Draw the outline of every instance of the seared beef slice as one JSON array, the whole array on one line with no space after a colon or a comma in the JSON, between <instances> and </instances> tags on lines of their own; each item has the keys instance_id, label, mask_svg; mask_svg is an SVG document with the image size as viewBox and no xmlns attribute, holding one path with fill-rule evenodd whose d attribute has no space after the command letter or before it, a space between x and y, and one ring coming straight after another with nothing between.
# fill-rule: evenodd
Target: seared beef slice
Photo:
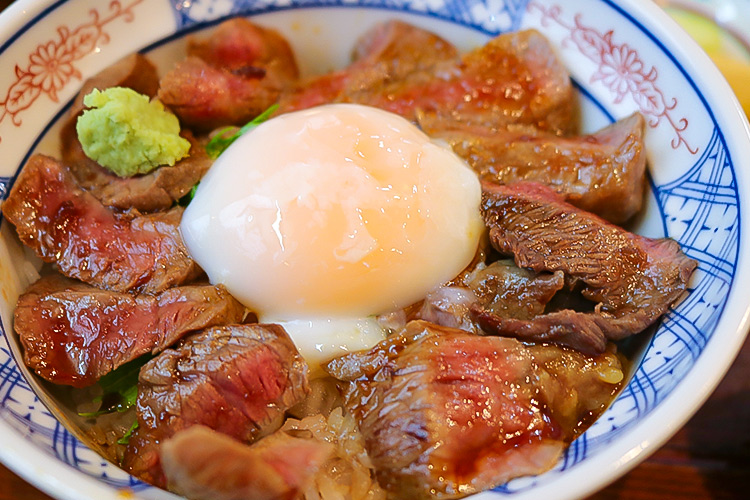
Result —
<instances>
[{"instance_id":1,"label":"seared beef slice","mask_svg":"<svg viewBox=\"0 0 750 500\"><path fill-rule=\"evenodd\" d=\"M299 498L334 450L334 446L325 442L293 437L281 430L249 446L202 426L194 426L180 432L163 443L160 450L160 457L170 490L175 491L193 500L274 500Z\"/></svg>"},{"instance_id":2,"label":"seared beef slice","mask_svg":"<svg viewBox=\"0 0 750 500\"><path fill-rule=\"evenodd\" d=\"M358 68L360 72L369 71L379 74L375 81L380 82L400 79L413 72L431 68L440 62L454 60L458 55L458 51L451 43L431 32L398 20L390 20L378 24L369 30L357 41L352 54L353 66Z\"/></svg>"},{"instance_id":3,"label":"seared beef slice","mask_svg":"<svg viewBox=\"0 0 750 500\"><path fill-rule=\"evenodd\" d=\"M291 48L283 37L273 30L260 27L245 19L237 18L221 23L211 37L203 40L191 39L189 43L189 57L178 64L161 79L158 98L179 117L182 123L197 130L208 130L223 125L241 125L255 117L276 102L282 90L294 83L299 75Z\"/></svg>"},{"instance_id":4,"label":"seared beef slice","mask_svg":"<svg viewBox=\"0 0 750 500\"><path fill-rule=\"evenodd\" d=\"M537 31L526 31L501 35L458 59L451 44L432 34L400 22L378 26L365 36L355 51L357 58L347 69L325 75L300 85L298 89L283 96L280 111L291 111L332 102L347 102L369 105L390 111L413 121L420 121L427 115L430 123L452 124L461 123L491 129L520 123L556 134L575 132L577 124L574 108L575 99L568 72L557 58L549 42Z\"/></svg>"},{"instance_id":5,"label":"seared beef slice","mask_svg":"<svg viewBox=\"0 0 750 500\"><path fill-rule=\"evenodd\" d=\"M415 121L424 112L448 123L455 121L488 127L497 127L521 123L556 134L574 132L577 124L574 111L575 99L568 72L557 58L550 43L539 32L528 30L498 36L483 46L464 55L460 60L437 64L425 70L411 72L403 78L388 82L384 85L348 91L340 100L369 105L390 111Z\"/></svg>"},{"instance_id":6,"label":"seared beef slice","mask_svg":"<svg viewBox=\"0 0 750 500\"><path fill-rule=\"evenodd\" d=\"M106 206L121 210L135 209L145 213L168 209L195 186L214 162L206 153L204 144L199 141L189 132L183 130L181 135L191 142L191 146L188 155L171 166L164 165L146 174L122 178L85 156L77 138L63 138L63 144L71 145L69 149L78 149L80 154L64 155L65 166L70 169L80 186L90 192ZM78 156L77 160L70 160L70 156Z\"/></svg>"},{"instance_id":7,"label":"seared beef slice","mask_svg":"<svg viewBox=\"0 0 750 500\"><path fill-rule=\"evenodd\" d=\"M175 208L167 212L139 216L115 213L103 206L95 197L78 186L69 172L57 160L38 154L33 156L23 168L2 208L5 218L15 225L21 241L33 249L44 261L55 263L63 274L101 288L119 292L132 291L156 293L191 280L200 273L199 267L189 256L178 230L183 208Z\"/></svg>"},{"instance_id":8,"label":"seared beef slice","mask_svg":"<svg viewBox=\"0 0 750 500\"><path fill-rule=\"evenodd\" d=\"M503 184L524 180L540 182L551 187L573 205L592 212L614 223L624 223L641 209L644 194L646 157L644 146L644 118L636 113L593 134L576 137L563 137L531 130L527 126L521 130L508 129L492 130L481 127L455 127L451 129L431 129L441 125L441 121L428 125L427 134L450 142L454 151L468 162L483 178Z\"/></svg>"},{"instance_id":9,"label":"seared beef slice","mask_svg":"<svg viewBox=\"0 0 750 500\"><path fill-rule=\"evenodd\" d=\"M212 328L186 338L183 344L174 349L167 349L143 367L139 379L139 392L137 404L138 427L130 440L125 456L125 468L134 475L153 484L164 486L165 482L160 466L158 450L160 443L177 432L195 425L203 425L243 442L249 442L274 431L281 425L284 412L304 398L309 391L307 379L307 367L286 332L278 325L247 324Z\"/></svg>"},{"instance_id":10,"label":"seared beef slice","mask_svg":"<svg viewBox=\"0 0 750 500\"><path fill-rule=\"evenodd\" d=\"M330 362L327 367L330 374L344 382L345 405L356 418L379 481L393 498L457 498L499 485L514 477L541 473L554 465L568 442L575 437L578 421L601 413L622 379L619 362L612 354L595 358L551 345L528 347L514 339L476 335L419 321L412 321L402 333L385 340L369 351L349 354ZM602 371L620 373L607 382L601 375Z\"/></svg>"},{"instance_id":11,"label":"seared beef slice","mask_svg":"<svg viewBox=\"0 0 750 500\"><path fill-rule=\"evenodd\" d=\"M102 376L128 361L149 352L158 353L189 332L212 326L240 322L245 309L221 286L189 286L172 288L157 295L135 295L102 290L56 275L39 279L19 298L14 318L14 325L24 348L24 362L44 378L58 384L66 384L80 387L92 384Z\"/></svg>"},{"instance_id":12,"label":"seared beef slice","mask_svg":"<svg viewBox=\"0 0 750 500\"><path fill-rule=\"evenodd\" d=\"M566 309L528 319L507 318L482 309L475 311L477 319L485 331L532 341L550 341L565 344L588 353L602 353L608 340L617 340L638 333L656 321L684 292L697 262L684 255L676 242L670 239L652 239L634 234L564 202L554 191L544 185L524 182L503 186L484 182L482 209L485 221L490 230L491 243L500 253L513 255L517 266L535 271L561 271L570 279L578 281L583 285L582 295L596 304L593 312L578 312Z\"/></svg>"},{"instance_id":13,"label":"seared beef slice","mask_svg":"<svg viewBox=\"0 0 750 500\"><path fill-rule=\"evenodd\" d=\"M346 94L367 89L371 91L389 82L398 81L416 71L425 71L441 62L453 62L457 58L458 52L452 44L430 32L400 21L394 20L377 24L358 40L353 52L353 62L348 67L338 71L302 81L292 90L282 94L279 112L288 112L344 100Z\"/></svg>"},{"instance_id":14,"label":"seared beef slice","mask_svg":"<svg viewBox=\"0 0 750 500\"><path fill-rule=\"evenodd\" d=\"M562 272L548 273L537 273L519 268L510 260L498 260L488 266L475 269L464 279L451 286L438 287L426 296L419 310L412 319L421 319L444 326L480 333L473 319L472 313L477 307L506 318L529 319L543 313L547 305L556 293L564 287L564 277Z\"/></svg>"},{"instance_id":15,"label":"seared beef slice","mask_svg":"<svg viewBox=\"0 0 750 500\"><path fill-rule=\"evenodd\" d=\"M192 143L188 155L178 161L172 166L163 165L147 174L122 179L99 166L97 184L88 189L105 205L121 210L136 209L143 212L150 212L169 209L178 200L190 192L212 165L213 161L205 151L205 145L183 129L181 135Z\"/></svg>"}]
</instances>

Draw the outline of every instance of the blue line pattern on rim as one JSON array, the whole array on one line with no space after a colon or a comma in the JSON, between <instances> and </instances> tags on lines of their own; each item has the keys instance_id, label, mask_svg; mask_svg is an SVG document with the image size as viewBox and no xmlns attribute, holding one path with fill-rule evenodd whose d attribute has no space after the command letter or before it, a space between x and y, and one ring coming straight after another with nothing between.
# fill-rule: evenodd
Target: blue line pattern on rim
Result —
<instances>
[{"instance_id":1,"label":"blue line pattern on rim","mask_svg":"<svg viewBox=\"0 0 750 500\"><path fill-rule=\"evenodd\" d=\"M9 185L10 185L11 178L7 177L0 176L0 200L4 200L7 198Z\"/></svg>"},{"instance_id":2,"label":"blue line pattern on rim","mask_svg":"<svg viewBox=\"0 0 750 500\"><path fill-rule=\"evenodd\" d=\"M711 337L733 283L739 248L739 199L733 168L723 137L714 120L714 133L703 141L702 154L682 177L667 184L652 186L663 217L666 233L680 243L687 254L699 262L695 285L680 304L666 314L641 364L630 382L606 414L568 448L562 460L550 475L569 469L593 455L629 429L671 393L680 378L691 368ZM276 11L299 7L350 7L361 6L420 14L454 22L488 33L497 33L517 29L522 23L529 0L448 0L441 2L426 0L365 0L358 3L342 0L228 0L164 0L169 2L177 20L178 31L233 15ZM148 487L107 462L77 440L45 409L39 410L40 403L14 361L4 328L0 327L0 416L31 441L68 464L115 487L138 491ZM494 491L507 493L523 491L544 480L545 475L540 478L523 478L499 487ZM0 178L0 200L6 197L9 178ZM602 4L613 5L609 0L602 0Z\"/></svg>"},{"instance_id":3,"label":"blue line pattern on rim","mask_svg":"<svg viewBox=\"0 0 750 500\"><path fill-rule=\"evenodd\" d=\"M520 25L529 0L450 0L443 2L430 2L426 0L364 0L357 2L342 0L224 0L204 1L198 0L186 3L180 0L171 0L179 29L233 15L248 15L294 8L311 7L367 7L424 14L438 18L451 21L489 33L498 33L517 29Z\"/></svg>"},{"instance_id":4,"label":"blue line pattern on rim","mask_svg":"<svg viewBox=\"0 0 750 500\"><path fill-rule=\"evenodd\" d=\"M136 491L149 487L105 460L78 440L50 414L34 393L15 363L9 349L5 330L0 328L0 357L6 359L0 366L0 410L0 416L29 440L55 456L61 461L94 477L116 488L126 488Z\"/></svg>"}]
</instances>

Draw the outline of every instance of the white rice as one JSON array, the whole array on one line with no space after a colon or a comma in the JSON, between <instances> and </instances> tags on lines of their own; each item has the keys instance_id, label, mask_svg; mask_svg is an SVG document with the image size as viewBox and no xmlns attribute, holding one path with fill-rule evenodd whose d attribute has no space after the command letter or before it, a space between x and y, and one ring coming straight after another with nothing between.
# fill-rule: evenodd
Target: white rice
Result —
<instances>
[{"instance_id":1,"label":"white rice","mask_svg":"<svg viewBox=\"0 0 750 500\"><path fill-rule=\"evenodd\" d=\"M339 406L332 410L327 418L321 414L306 417L301 419L288 418L281 430L296 432L310 432L310 438L335 444L336 452L323 467L301 498L305 500L381 500L386 498L385 492L376 481L373 467L364 447L364 440L359 432L354 418Z\"/></svg>"}]
</instances>

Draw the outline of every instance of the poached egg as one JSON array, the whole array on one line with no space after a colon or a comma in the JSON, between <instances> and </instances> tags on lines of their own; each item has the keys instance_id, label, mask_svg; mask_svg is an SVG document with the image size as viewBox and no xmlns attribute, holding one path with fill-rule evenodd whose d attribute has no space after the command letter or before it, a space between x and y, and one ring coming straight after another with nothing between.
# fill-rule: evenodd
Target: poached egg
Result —
<instances>
[{"instance_id":1,"label":"poached egg","mask_svg":"<svg viewBox=\"0 0 750 500\"><path fill-rule=\"evenodd\" d=\"M420 300L431 290L454 277L473 260L483 226L480 214L481 189L477 176L466 163L445 146L435 143L408 120L383 110L355 104L333 104L277 116L241 136L219 157L201 182L181 221L181 234L191 254L215 284L222 284L264 322L281 323L310 364L322 363L343 352L371 347L386 335L372 316L401 308Z\"/></svg>"}]
</instances>

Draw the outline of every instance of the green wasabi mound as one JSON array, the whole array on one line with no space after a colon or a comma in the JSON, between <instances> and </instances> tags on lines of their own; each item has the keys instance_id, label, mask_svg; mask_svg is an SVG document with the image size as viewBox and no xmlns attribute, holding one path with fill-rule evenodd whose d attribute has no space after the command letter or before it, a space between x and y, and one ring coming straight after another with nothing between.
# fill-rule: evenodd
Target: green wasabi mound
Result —
<instances>
[{"instance_id":1,"label":"green wasabi mound","mask_svg":"<svg viewBox=\"0 0 750 500\"><path fill-rule=\"evenodd\" d=\"M89 108L77 119L76 128L78 137L87 156L121 177L128 177L149 172L162 165L173 165L188 154L190 142L179 136L180 128L177 117L165 109L162 103L157 100L149 101L148 97L128 88L113 87L102 91L95 89L84 97L84 105Z\"/></svg>"}]
</instances>

